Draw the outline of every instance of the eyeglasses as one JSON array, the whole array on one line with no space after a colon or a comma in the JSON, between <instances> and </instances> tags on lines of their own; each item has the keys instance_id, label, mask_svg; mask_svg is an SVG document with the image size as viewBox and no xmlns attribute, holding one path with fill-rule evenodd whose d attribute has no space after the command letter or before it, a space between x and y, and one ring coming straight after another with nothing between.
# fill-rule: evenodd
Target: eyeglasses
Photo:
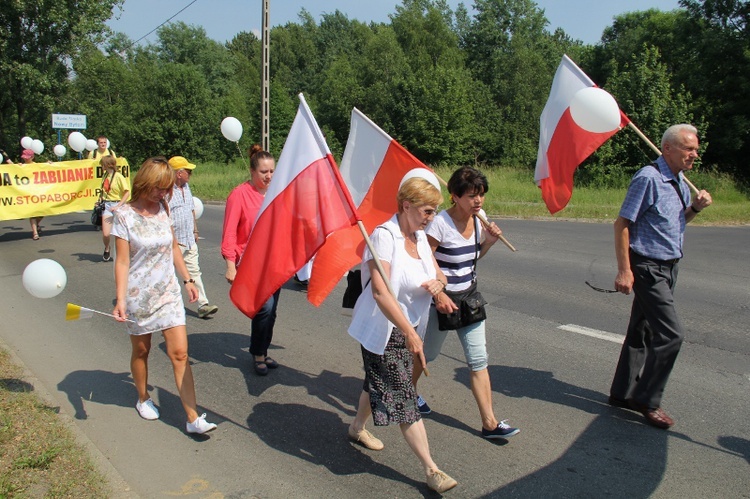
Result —
<instances>
[{"instance_id":1,"label":"eyeglasses","mask_svg":"<svg viewBox=\"0 0 750 499\"><path fill-rule=\"evenodd\" d=\"M434 217L439 211L438 209L428 208L422 207L418 207L417 210L421 213L423 217Z\"/></svg>"}]
</instances>

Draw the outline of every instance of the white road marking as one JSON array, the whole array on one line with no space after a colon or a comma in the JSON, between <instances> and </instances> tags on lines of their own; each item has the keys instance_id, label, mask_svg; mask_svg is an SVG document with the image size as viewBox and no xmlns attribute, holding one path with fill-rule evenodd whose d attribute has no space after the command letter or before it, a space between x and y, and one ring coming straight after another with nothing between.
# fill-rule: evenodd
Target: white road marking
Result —
<instances>
[{"instance_id":1,"label":"white road marking","mask_svg":"<svg viewBox=\"0 0 750 499\"><path fill-rule=\"evenodd\" d=\"M617 343L622 344L624 340L624 336L604 331L584 327L572 324L558 326L558 328L563 330L580 334Z\"/></svg>"}]
</instances>

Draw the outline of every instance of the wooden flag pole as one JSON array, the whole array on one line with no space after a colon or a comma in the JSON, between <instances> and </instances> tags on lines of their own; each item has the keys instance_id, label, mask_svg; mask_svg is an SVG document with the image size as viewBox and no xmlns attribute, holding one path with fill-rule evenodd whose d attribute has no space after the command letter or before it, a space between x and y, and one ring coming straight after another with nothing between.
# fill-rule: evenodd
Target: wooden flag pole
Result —
<instances>
[{"instance_id":1,"label":"wooden flag pole","mask_svg":"<svg viewBox=\"0 0 750 499\"><path fill-rule=\"evenodd\" d=\"M658 155L661 157L662 153L631 121L627 125ZM693 191L696 195L699 194L699 190L697 188L683 173L683 178L688 185Z\"/></svg>"},{"instance_id":2,"label":"wooden flag pole","mask_svg":"<svg viewBox=\"0 0 750 499\"><path fill-rule=\"evenodd\" d=\"M381 264L380 259L374 247L362 221L358 220L357 224L363 236L365 242L373 257L373 260L379 273L384 281L389 292L396 302L398 304L397 296L391 286L390 280ZM429 371L426 365L423 365L423 369L425 376L430 376Z\"/></svg>"},{"instance_id":3,"label":"wooden flag pole","mask_svg":"<svg viewBox=\"0 0 750 499\"><path fill-rule=\"evenodd\" d=\"M502 235L500 235L499 238L511 251L515 252L518 250ZM481 215L479 213L477 216L483 225L488 228L489 226L489 221ZM435 173L435 175L442 185L447 187L447 182Z\"/></svg>"}]
</instances>

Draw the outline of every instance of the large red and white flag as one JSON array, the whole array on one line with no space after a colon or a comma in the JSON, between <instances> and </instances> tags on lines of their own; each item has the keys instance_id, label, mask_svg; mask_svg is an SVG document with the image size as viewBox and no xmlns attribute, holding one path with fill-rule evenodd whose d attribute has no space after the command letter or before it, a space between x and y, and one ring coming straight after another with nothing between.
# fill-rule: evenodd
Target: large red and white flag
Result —
<instances>
[{"instance_id":1,"label":"large red and white flag","mask_svg":"<svg viewBox=\"0 0 750 499\"><path fill-rule=\"evenodd\" d=\"M397 210L396 196L401 178L413 168L428 168L358 110L354 108L352 112L350 132L341 165L340 172L357 206L357 210L368 234L380 224L390 219ZM316 255L308 287L307 297L309 302L316 306L320 305L335 287L344 274L361 261L365 243L359 227L353 226L332 234Z\"/></svg>"},{"instance_id":2,"label":"large red and white flag","mask_svg":"<svg viewBox=\"0 0 750 499\"><path fill-rule=\"evenodd\" d=\"M571 103L578 92L583 89L597 86L568 56L564 55L554 77L550 94L540 118L540 138L535 175L535 179L542 192L542 196L549 210L553 214L563 209L569 201L572 195L574 172L579 165L607 140L628 123L629 119L618 109L620 121L619 127L603 132L598 132L585 129L576 122L571 113Z\"/></svg>"},{"instance_id":3,"label":"large red and white flag","mask_svg":"<svg viewBox=\"0 0 750 499\"><path fill-rule=\"evenodd\" d=\"M266 301L314 255L332 232L356 223L356 209L323 136L302 94L299 94L300 105L281 154L272 180L258 214L234 282L230 290L230 297L235 305L249 317L253 317Z\"/></svg>"}]
</instances>

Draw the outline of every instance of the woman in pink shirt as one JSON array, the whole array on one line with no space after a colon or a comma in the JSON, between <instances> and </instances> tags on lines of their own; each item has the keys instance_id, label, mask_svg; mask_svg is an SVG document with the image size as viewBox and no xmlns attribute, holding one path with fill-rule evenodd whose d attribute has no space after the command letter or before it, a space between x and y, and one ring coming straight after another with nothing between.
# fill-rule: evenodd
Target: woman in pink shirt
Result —
<instances>
[{"instance_id":1,"label":"woman in pink shirt","mask_svg":"<svg viewBox=\"0 0 750 499\"><path fill-rule=\"evenodd\" d=\"M221 249L222 255L226 263L226 278L229 283L233 283L250 235L275 169L275 161L272 155L256 144L249 150L251 179L233 188L226 203ZM257 374L263 376L267 374L269 369L278 368L278 363L266 354L272 340L280 289L269 298L252 320L250 350L254 358L254 368ZM249 260L252 254L248 254Z\"/></svg>"}]
</instances>

